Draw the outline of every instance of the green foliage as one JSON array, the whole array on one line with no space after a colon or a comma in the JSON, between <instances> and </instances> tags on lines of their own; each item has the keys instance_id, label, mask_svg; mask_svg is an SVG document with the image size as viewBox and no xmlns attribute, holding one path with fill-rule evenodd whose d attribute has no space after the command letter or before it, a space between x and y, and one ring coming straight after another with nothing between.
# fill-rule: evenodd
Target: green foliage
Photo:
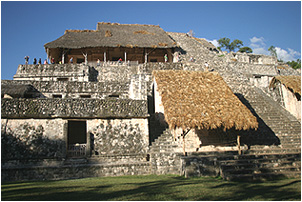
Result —
<instances>
[{"instance_id":1,"label":"green foliage","mask_svg":"<svg viewBox=\"0 0 302 202\"><path fill-rule=\"evenodd\" d=\"M1 199L5 201L9 200L18 201L24 200L37 201L110 201L173 201L277 201L288 200L300 201L301 197L301 179L285 179L261 182L230 182L218 178L206 177L185 178L181 176L171 175L149 175L147 176L132 176L110 177L88 178L72 180L45 181L35 182L18 182L2 183L1 188Z\"/></svg>"},{"instance_id":2,"label":"green foliage","mask_svg":"<svg viewBox=\"0 0 302 202\"><path fill-rule=\"evenodd\" d=\"M268 51L270 51L271 56L277 57L277 55L276 50L274 46L270 46L268 49Z\"/></svg>"},{"instance_id":3,"label":"green foliage","mask_svg":"<svg viewBox=\"0 0 302 202\"><path fill-rule=\"evenodd\" d=\"M298 61L290 61L286 63L294 69L300 69L301 67L301 60L299 59L296 60Z\"/></svg>"},{"instance_id":4,"label":"green foliage","mask_svg":"<svg viewBox=\"0 0 302 202\"><path fill-rule=\"evenodd\" d=\"M244 53L243 52L247 53L251 53L254 51L249 47L241 47L238 52Z\"/></svg>"},{"instance_id":5,"label":"green foliage","mask_svg":"<svg viewBox=\"0 0 302 202\"><path fill-rule=\"evenodd\" d=\"M218 40L218 41L220 45L218 48L220 51L222 47L223 48L224 48L230 52L235 50L236 49L240 48L240 46L243 46L243 42L241 40L235 39L234 41L230 42L230 39L225 37Z\"/></svg>"}]
</instances>

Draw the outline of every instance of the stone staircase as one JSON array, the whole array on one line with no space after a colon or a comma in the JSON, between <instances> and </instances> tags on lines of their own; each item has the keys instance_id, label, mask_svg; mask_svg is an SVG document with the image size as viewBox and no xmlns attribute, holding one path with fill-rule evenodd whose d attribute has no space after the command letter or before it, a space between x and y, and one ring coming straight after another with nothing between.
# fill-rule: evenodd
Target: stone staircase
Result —
<instances>
[{"instance_id":1,"label":"stone staircase","mask_svg":"<svg viewBox=\"0 0 302 202\"><path fill-rule=\"evenodd\" d=\"M258 180L275 179L279 177L301 177L301 123L294 118L293 116L258 89L250 87L250 94L240 97L241 101L247 106L258 119L259 123L259 127L257 131L251 131L242 135L242 144L248 145L248 149L243 151L242 156L235 152L213 152L193 153L188 156L183 158L184 173L187 177L194 176L205 176L203 175L220 176L227 180Z\"/></svg>"},{"instance_id":2,"label":"stone staircase","mask_svg":"<svg viewBox=\"0 0 302 202\"><path fill-rule=\"evenodd\" d=\"M220 176L227 180L257 180L274 179L280 177L301 177L301 123L284 109L265 94L259 89L250 85L248 77L242 72L238 72L226 62L224 58L208 50L193 38L179 33L168 33L180 46L182 63L187 70L203 71L203 65L206 60L216 71L219 72L238 98L246 105L257 118L259 123L259 130L242 133L242 145L246 145L248 149L243 151L243 155L238 155L238 152L231 151L221 152L203 152L189 153L186 157L179 155L182 174L188 177L193 176ZM165 166L170 169L172 165L176 166L176 160L169 166L169 159L171 159L171 155L177 153L181 147L173 141L173 137L167 129L150 145L151 159L156 153L157 161L157 166L161 165L163 170ZM187 62L192 55L196 60L195 64Z\"/></svg>"},{"instance_id":3,"label":"stone staircase","mask_svg":"<svg viewBox=\"0 0 302 202\"><path fill-rule=\"evenodd\" d=\"M150 119L150 127L149 133L151 137L149 150L152 174L178 174L180 173L179 169L182 153L178 152L181 148L179 144L173 140L173 136L170 132L167 126L163 125L157 120L153 114Z\"/></svg>"},{"instance_id":4,"label":"stone staircase","mask_svg":"<svg viewBox=\"0 0 302 202\"><path fill-rule=\"evenodd\" d=\"M213 67L222 66L223 62L223 58L218 57L218 54L214 51L210 51L194 38L182 33L179 33L169 32L170 37L174 39L181 48L180 48L179 52L181 53L180 58L181 62L185 64L189 62L189 61L192 56L195 60L195 62L190 64L192 64L196 63L203 66L205 62L208 62L210 68Z\"/></svg>"}]
</instances>

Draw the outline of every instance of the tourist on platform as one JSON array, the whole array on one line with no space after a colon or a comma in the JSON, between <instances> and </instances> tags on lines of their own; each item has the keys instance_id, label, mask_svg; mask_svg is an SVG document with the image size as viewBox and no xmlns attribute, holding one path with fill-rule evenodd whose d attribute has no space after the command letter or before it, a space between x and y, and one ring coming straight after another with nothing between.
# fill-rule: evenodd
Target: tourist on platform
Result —
<instances>
[{"instance_id":1,"label":"tourist on platform","mask_svg":"<svg viewBox=\"0 0 302 202\"><path fill-rule=\"evenodd\" d=\"M97 66L100 66L100 59L98 59L97 62Z\"/></svg>"},{"instance_id":2,"label":"tourist on platform","mask_svg":"<svg viewBox=\"0 0 302 202\"><path fill-rule=\"evenodd\" d=\"M44 64L48 64L47 59L45 59L44 62Z\"/></svg>"},{"instance_id":3,"label":"tourist on platform","mask_svg":"<svg viewBox=\"0 0 302 202\"><path fill-rule=\"evenodd\" d=\"M34 58L33 63L34 65L38 63L37 62L36 58Z\"/></svg>"},{"instance_id":4,"label":"tourist on platform","mask_svg":"<svg viewBox=\"0 0 302 202\"><path fill-rule=\"evenodd\" d=\"M208 71L208 68L209 66L207 62L205 62L205 71Z\"/></svg>"},{"instance_id":5,"label":"tourist on platform","mask_svg":"<svg viewBox=\"0 0 302 202\"><path fill-rule=\"evenodd\" d=\"M55 64L54 58L51 58L51 64Z\"/></svg>"},{"instance_id":6,"label":"tourist on platform","mask_svg":"<svg viewBox=\"0 0 302 202\"><path fill-rule=\"evenodd\" d=\"M70 63L73 64L73 57L70 58Z\"/></svg>"},{"instance_id":7,"label":"tourist on platform","mask_svg":"<svg viewBox=\"0 0 302 202\"><path fill-rule=\"evenodd\" d=\"M29 61L29 56L26 56L24 57L25 61L26 66L27 65Z\"/></svg>"},{"instance_id":8,"label":"tourist on platform","mask_svg":"<svg viewBox=\"0 0 302 202\"><path fill-rule=\"evenodd\" d=\"M119 64L123 63L122 62L122 58L119 58L118 63Z\"/></svg>"},{"instance_id":9,"label":"tourist on platform","mask_svg":"<svg viewBox=\"0 0 302 202\"><path fill-rule=\"evenodd\" d=\"M38 64L42 64L41 59L40 57L38 63Z\"/></svg>"},{"instance_id":10,"label":"tourist on platform","mask_svg":"<svg viewBox=\"0 0 302 202\"><path fill-rule=\"evenodd\" d=\"M164 59L165 63L168 62L168 57L166 53L164 56Z\"/></svg>"}]
</instances>

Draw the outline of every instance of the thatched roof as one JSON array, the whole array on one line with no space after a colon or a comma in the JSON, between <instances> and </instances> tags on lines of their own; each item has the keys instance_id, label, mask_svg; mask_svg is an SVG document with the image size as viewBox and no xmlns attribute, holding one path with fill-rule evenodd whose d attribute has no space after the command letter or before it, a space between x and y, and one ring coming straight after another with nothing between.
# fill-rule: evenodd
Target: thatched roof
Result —
<instances>
[{"instance_id":1,"label":"thatched roof","mask_svg":"<svg viewBox=\"0 0 302 202\"><path fill-rule=\"evenodd\" d=\"M242 102L236 97L232 91L217 72L207 72L164 70L153 71L153 76L155 79L157 85L157 89L161 95L164 111L165 119L171 130L178 127L186 130L191 128L208 129L213 129L220 128L229 129L233 127L238 130L258 129L258 123L256 118Z\"/></svg>"},{"instance_id":2,"label":"thatched roof","mask_svg":"<svg viewBox=\"0 0 302 202\"><path fill-rule=\"evenodd\" d=\"M281 83L286 86L286 87L290 89L295 93L299 94L301 97L301 76L297 76L292 75L288 76L278 76L274 77L270 83L270 87L273 88L280 82Z\"/></svg>"},{"instance_id":3,"label":"thatched roof","mask_svg":"<svg viewBox=\"0 0 302 202\"><path fill-rule=\"evenodd\" d=\"M13 98L32 98L36 97L41 93L35 89L32 85L14 84L1 84L1 97L4 97L4 95L8 95Z\"/></svg>"},{"instance_id":4,"label":"thatched roof","mask_svg":"<svg viewBox=\"0 0 302 202\"><path fill-rule=\"evenodd\" d=\"M170 48L175 47L175 42L167 35L165 31L158 26L150 25L135 25L112 23L97 23L97 30L66 30L64 35L57 39L44 45L45 48L69 48L74 49L94 47L125 47L156 48Z\"/></svg>"}]
</instances>

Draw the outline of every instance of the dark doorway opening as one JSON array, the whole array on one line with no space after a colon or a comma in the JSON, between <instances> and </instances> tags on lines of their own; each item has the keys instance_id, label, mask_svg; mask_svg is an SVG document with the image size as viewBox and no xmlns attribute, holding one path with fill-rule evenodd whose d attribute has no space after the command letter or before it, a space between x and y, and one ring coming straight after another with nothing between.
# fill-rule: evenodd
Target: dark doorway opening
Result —
<instances>
[{"instance_id":1,"label":"dark doorway opening","mask_svg":"<svg viewBox=\"0 0 302 202\"><path fill-rule=\"evenodd\" d=\"M80 64L85 62L85 59L83 58L77 58L77 63Z\"/></svg>"},{"instance_id":2,"label":"dark doorway opening","mask_svg":"<svg viewBox=\"0 0 302 202\"><path fill-rule=\"evenodd\" d=\"M68 134L67 138L68 148L68 156L76 157L77 156L85 156L86 154L87 141L87 137L86 130L87 130L86 121L68 121Z\"/></svg>"}]
</instances>

